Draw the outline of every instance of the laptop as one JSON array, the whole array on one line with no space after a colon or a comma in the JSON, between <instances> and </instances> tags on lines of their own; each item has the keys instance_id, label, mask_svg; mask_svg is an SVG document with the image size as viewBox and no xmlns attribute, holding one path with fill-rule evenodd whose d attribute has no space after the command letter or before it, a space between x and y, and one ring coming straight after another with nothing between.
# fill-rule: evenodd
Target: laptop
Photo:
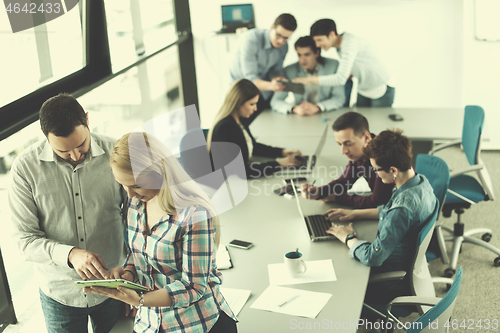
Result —
<instances>
[{"instance_id":1,"label":"laptop","mask_svg":"<svg viewBox=\"0 0 500 333\"><path fill-rule=\"evenodd\" d=\"M332 222L328 220L322 215L314 215L304 216L301 208L299 196L296 190L292 179L292 187L294 191L294 195L296 199L299 212L302 218L304 219L311 241L315 242L319 241L334 240L338 239L334 236L326 233L326 230L332 226Z\"/></svg>"},{"instance_id":2,"label":"laptop","mask_svg":"<svg viewBox=\"0 0 500 333\"><path fill-rule=\"evenodd\" d=\"M302 160L300 166L294 166L288 167L284 172L288 171L292 173L296 172L301 173L312 173L316 164L317 157L318 157L322 150L326 141L329 124L327 123L325 126L323 133L319 141L315 151L312 156L302 156Z\"/></svg>"},{"instance_id":3,"label":"laptop","mask_svg":"<svg viewBox=\"0 0 500 333\"><path fill-rule=\"evenodd\" d=\"M222 28L216 33L233 33L239 28L245 27L251 29L255 27L253 7L252 4L237 4L233 5L221 5L222 17Z\"/></svg>"}]
</instances>

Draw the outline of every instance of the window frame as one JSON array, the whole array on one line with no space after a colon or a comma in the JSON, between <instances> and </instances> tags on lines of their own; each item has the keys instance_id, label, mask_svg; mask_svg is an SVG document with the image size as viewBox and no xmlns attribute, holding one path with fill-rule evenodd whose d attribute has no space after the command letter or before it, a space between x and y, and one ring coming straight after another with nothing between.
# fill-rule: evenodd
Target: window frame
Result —
<instances>
[{"instance_id":1,"label":"window frame","mask_svg":"<svg viewBox=\"0 0 500 333\"><path fill-rule=\"evenodd\" d=\"M183 91L184 105L198 105L194 52L190 18L189 3L185 0L172 0L175 26L177 33L177 40L153 52L138 56L136 61L117 72L113 73L112 70L108 38L104 0L84 0L84 12L83 31L84 37L86 66L78 71L38 89L0 108L0 141L19 131L39 119L39 109L45 100L62 92L67 92L77 98L108 81L173 46L178 44L178 52L181 77L181 87ZM17 321L2 256L0 250L0 333L9 324L15 324Z\"/></svg>"}]
</instances>

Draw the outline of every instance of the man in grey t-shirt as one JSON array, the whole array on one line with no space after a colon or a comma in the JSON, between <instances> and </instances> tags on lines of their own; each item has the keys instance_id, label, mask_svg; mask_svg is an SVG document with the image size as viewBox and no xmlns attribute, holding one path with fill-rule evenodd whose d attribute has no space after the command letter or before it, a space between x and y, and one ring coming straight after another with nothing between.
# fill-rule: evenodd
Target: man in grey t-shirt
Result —
<instances>
[{"instance_id":1,"label":"man in grey t-shirt","mask_svg":"<svg viewBox=\"0 0 500 333\"><path fill-rule=\"evenodd\" d=\"M102 279L106 277L108 268L121 265L125 257L125 249L122 211L126 198L125 192L114 179L109 161L116 140L107 137L90 133L88 115L74 97L67 94L60 94L47 100L42 106L40 112L40 123L46 139L29 147L16 158L11 168L11 186L9 190L9 200L19 248L26 260L35 263L35 270L40 289L40 297L48 333L87 333L89 315L95 333L109 332L120 317L124 315L125 304L115 300L83 292L82 288L75 286L74 281L85 279Z\"/></svg>"}]
</instances>

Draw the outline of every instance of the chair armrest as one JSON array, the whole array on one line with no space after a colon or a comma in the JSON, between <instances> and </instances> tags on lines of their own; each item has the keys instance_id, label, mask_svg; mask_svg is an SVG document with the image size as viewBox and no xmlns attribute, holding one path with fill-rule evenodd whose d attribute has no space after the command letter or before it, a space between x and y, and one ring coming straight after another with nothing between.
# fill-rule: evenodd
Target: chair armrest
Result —
<instances>
[{"instance_id":1,"label":"chair armrest","mask_svg":"<svg viewBox=\"0 0 500 333\"><path fill-rule=\"evenodd\" d=\"M386 308L387 312L388 320L390 316L390 318L395 321L401 323L398 318L393 315L390 311L393 305L416 305L431 306L435 306L442 298L430 297L407 296L404 296L396 298L388 304Z\"/></svg>"},{"instance_id":2,"label":"chair armrest","mask_svg":"<svg viewBox=\"0 0 500 333\"><path fill-rule=\"evenodd\" d=\"M395 271L393 272L387 272L375 274L371 276L368 283L384 282L386 281L401 280L406 276L406 272L404 271Z\"/></svg>"},{"instance_id":3,"label":"chair armrest","mask_svg":"<svg viewBox=\"0 0 500 333\"><path fill-rule=\"evenodd\" d=\"M447 143L445 143L441 144L434 148L429 151L428 154L432 155L436 152L446 148L460 144L461 144L462 140L460 139L456 140L454 140Z\"/></svg>"},{"instance_id":4,"label":"chair armrest","mask_svg":"<svg viewBox=\"0 0 500 333\"><path fill-rule=\"evenodd\" d=\"M477 165L472 165L465 168L460 169L452 172L450 172L450 179L459 175L471 172L480 170L484 168L484 165L482 164L475 164Z\"/></svg>"},{"instance_id":5,"label":"chair armrest","mask_svg":"<svg viewBox=\"0 0 500 333\"><path fill-rule=\"evenodd\" d=\"M433 284L438 283L446 283L451 285L452 284L454 280L452 278L438 277L432 277L431 280Z\"/></svg>"}]
</instances>

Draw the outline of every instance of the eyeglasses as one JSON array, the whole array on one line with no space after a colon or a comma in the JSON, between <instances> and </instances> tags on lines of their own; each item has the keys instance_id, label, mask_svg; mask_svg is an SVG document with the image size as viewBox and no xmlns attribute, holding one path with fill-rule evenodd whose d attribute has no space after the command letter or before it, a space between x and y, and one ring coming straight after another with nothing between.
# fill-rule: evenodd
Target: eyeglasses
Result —
<instances>
[{"instance_id":1,"label":"eyeglasses","mask_svg":"<svg viewBox=\"0 0 500 333\"><path fill-rule=\"evenodd\" d=\"M284 39L282 40L287 41L289 37L282 36L282 35L275 31L275 33L277 37L277 38Z\"/></svg>"},{"instance_id":2,"label":"eyeglasses","mask_svg":"<svg viewBox=\"0 0 500 333\"><path fill-rule=\"evenodd\" d=\"M387 172L388 170L389 169L382 168L378 168L372 167L375 173L377 173L381 171Z\"/></svg>"}]
</instances>

